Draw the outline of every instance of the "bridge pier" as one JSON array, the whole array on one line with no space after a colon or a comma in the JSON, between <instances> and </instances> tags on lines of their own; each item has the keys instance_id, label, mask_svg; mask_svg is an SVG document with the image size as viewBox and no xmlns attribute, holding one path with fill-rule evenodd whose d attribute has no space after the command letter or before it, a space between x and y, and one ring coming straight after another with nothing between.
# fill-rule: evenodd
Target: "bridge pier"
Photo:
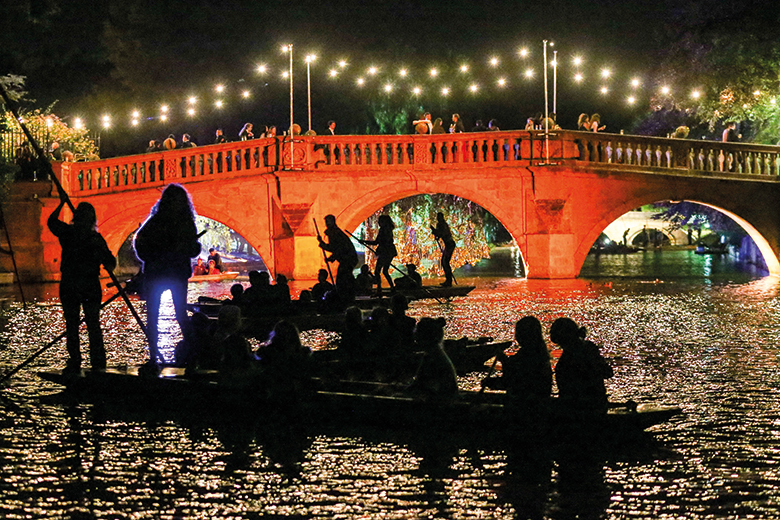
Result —
<instances>
[{"instance_id":1,"label":"bridge pier","mask_svg":"<svg viewBox=\"0 0 780 520\"><path fill-rule=\"evenodd\" d=\"M273 265L267 266L277 274L283 274L289 279L317 279L317 274L323 263L323 256L316 236L294 236L274 239Z\"/></svg>"},{"instance_id":2,"label":"bridge pier","mask_svg":"<svg viewBox=\"0 0 780 520\"><path fill-rule=\"evenodd\" d=\"M571 234L528 234L526 238L526 246L525 251L521 248L527 269L526 277L530 278L543 279L568 278L576 278L579 273L579 266L575 265L573 252L578 244L575 236Z\"/></svg>"}]
</instances>

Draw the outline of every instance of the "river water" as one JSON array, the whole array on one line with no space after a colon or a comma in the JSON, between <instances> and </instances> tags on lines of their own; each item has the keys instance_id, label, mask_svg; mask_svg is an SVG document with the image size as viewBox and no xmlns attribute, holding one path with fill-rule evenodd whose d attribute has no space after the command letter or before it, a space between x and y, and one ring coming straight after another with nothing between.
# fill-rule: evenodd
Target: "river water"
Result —
<instances>
[{"instance_id":1,"label":"river water","mask_svg":"<svg viewBox=\"0 0 780 520\"><path fill-rule=\"evenodd\" d=\"M30 370L20 372L0 395L0 517L7 518L552 518L780 518L780 376L778 372L780 305L780 281L737 269L728 259L683 251L589 258L579 280L547 281L485 275L496 267L462 273L459 282L478 285L470 296L444 305L428 301L413 303L412 316L446 316L449 336L490 336L509 340L514 320L536 314L547 328L556 317L567 315L588 328L589 338L601 344L616 373L607 385L612 399L680 405L685 414L652 429L652 439L639 447L574 456L563 451L512 450L449 437L445 431L432 435L354 427L299 427L268 417L220 422L178 414L121 413L108 406L72 402L59 395L59 387L38 381L33 369L64 365L64 344L47 351ZM63 329L52 287L39 287L33 305L5 304L0 368L5 372ZM103 311L110 365L143 361L145 346L128 312L117 302ZM306 340L318 347L328 339L324 333L307 333ZM480 377L473 375L461 379L462 387L473 388ZM191 293L227 290L191 287Z\"/></svg>"}]
</instances>

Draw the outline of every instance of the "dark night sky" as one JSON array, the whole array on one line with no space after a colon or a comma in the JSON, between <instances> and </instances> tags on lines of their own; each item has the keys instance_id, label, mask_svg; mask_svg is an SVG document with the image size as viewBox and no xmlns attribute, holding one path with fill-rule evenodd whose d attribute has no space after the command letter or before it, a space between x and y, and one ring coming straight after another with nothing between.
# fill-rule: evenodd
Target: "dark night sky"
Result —
<instances>
[{"instance_id":1,"label":"dark night sky","mask_svg":"<svg viewBox=\"0 0 780 520\"><path fill-rule=\"evenodd\" d=\"M208 143L215 128L222 125L233 138L244 121L284 128L289 120L288 84L278 76L286 62L278 47L292 41L296 51L295 120L306 129L306 89L304 55L313 51L319 58L312 68L313 128L322 132L328 119L337 119L341 133L365 133L372 118L368 107L385 101L391 111L415 99L408 93L413 83L425 88L416 105L448 120L451 112L460 112L469 127L478 118L496 118L504 129L522 127L526 117L543 109L541 39L554 41L559 52L559 120L564 127L574 127L578 113L599 111L611 131L627 126L646 109L652 74L673 43L670 38L681 15L678 3L665 0L555 0L540 2L489 0L478 2L462 0L435 1L405 0L378 2L366 0L271 2L241 2L110 0L102 3L89 0L42 0L6 5L0 27L0 73L25 74L30 95L40 106L58 101L53 111L64 118L82 116L93 129L100 114L110 113L116 121L109 140L137 148L148 139L188 131L201 143ZM635 108L625 106L629 77L641 73L646 87ZM598 70L608 64L615 72L609 97L598 94ZM515 53L522 45L531 49L536 78L530 82L520 76L527 66ZM370 63L384 68L363 90L356 88L354 80ZM470 80L481 84L479 96L468 95L467 83L455 68L465 60L471 64ZM581 86L573 83L570 59L580 53L588 62L581 68L587 77ZM214 84L226 84L226 109L214 110ZM186 96L196 94L200 103L197 116L188 119L184 112ZM350 64L337 80L328 77L328 72L341 56ZM139 108L146 119L135 130L129 124L131 108ZM157 121L160 102L171 104L170 122ZM391 75L401 66L408 67L414 79L403 81ZM441 78L433 82L426 74L431 65L441 68ZM486 62L492 54L501 57L500 70L490 69ZM388 97L380 88L392 78L397 90ZM258 63L266 63L271 71L261 78L254 69ZM494 86L497 76L509 78L509 87L502 90ZM454 91L446 100L438 91L444 84ZM252 90L251 99L240 100L239 91ZM720 5L709 0L699 0L699 4Z\"/></svg>"}]
</instances>

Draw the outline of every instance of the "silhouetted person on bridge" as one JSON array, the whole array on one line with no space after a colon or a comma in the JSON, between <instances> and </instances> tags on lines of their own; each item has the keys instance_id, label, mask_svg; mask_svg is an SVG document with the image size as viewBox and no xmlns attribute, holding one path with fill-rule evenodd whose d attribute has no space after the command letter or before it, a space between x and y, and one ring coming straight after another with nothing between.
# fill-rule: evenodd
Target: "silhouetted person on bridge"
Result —
<instances>
[{"instance_id":1,"label":"silhouetted person on bridge","mask_svg":"<svg viewBox=\"0 0 780 520\"><path fill-rule=\"evenodd\" d=\"M723 132L722 142L738 142L739 138L736 132L736 122L728 122Z\"/></svg>"},{"instance_id":2,"label":"silhouetted person on bridge","mask_svg":"<svg viewBox=\"0 0 780 520\"><path fill-rule=\"evenodd\" d=\"M326 215L325 220L326 228L324 233L328 240L327 244L321 237L318 237L320 247L332 254L325 260L328 262L338 262L338 266L336 276L336 289L342 302L350 301L354 299L355 291L355 283L353 271L357 264L358 260L357 254L354 246L350 238L337 226L335 216L333 215Z\"/></svg>"},{"instance_id":3,"label":"silhouetted person on bridge","mask_svg":"<svg viewBox=\"0 0 780 520\"><path fill-rule=\"evenodd\" d=\"M458 113L452 114L452 122L449 128L449 133L464 133L465 129L464 125Z\"/></svg>"},{"instance_id":4,"label":"silhouetted person on bridge","mask_svg":"<svg viewBox=\"0 0 780 520\"><path fill-rule=\"evenodd\" d=\"M200 253L201 248L195 223L195 215L189 195L180 184L170 184L165 188L160 199L153 207L149 216L136 234L134 241L134 248L137 256L143 263L144 288L147 305L147 326L149 337L150 359L148 363L152 367L163 360L158 351L158 322L161 297L166 290L170 290L177 321L186 340L188 333L188 323L186 307L188 279L191 273L191 259Z\"/></svg>"},{"instance_id":5,"label":"silhouetted person on bridge","mask_svg":"<svg viewBox=\"0 0 780 520\"><path fill-rule=\"evenodd\" d=\"M249 140L254 138L253 129L253 123L246 123L242 128L239 133L239 139L242 141Z\"/></svg>"},{"instance_id":6,"label":"silhouetted person on bridge","mask_svg":"<svg viewBox=\"0 0 780 520\"><path fill-rule=\"evenodd\" d=\"M451 287L453 282L453 274L450 262L456 246L449 226L445 220L442 212L437 212L437 223L436 227L431 227L432 232L437 241L441 240L443 244L441 261L441 265L445 275L445 281L441 285L444 287Z\"/></svg>"},{"instance_id":7,"label":"silhouetted person on bridge","mask_svg":"<svg viewBox=\"0 0 780 520\"><path fill-rule=\"evenodd\" d=\"M103 238L96 230L96 214L93 206L85 202L80 203L74 212L71 224L67 224L59 219L60 212L67 201L67 195L60 194L60 203L48 219L47 224L52 233L57 237L62 247L60 293L60 299L66 324L66 338L69 357L65 371L79 371L82 359L79 340L80 310L83 307L89 338L91 368L100 370L106 368L106 356L99 316L102 300L102 291L99 277L101 264L109 271L115 267L116 261Z\"/></svg>"}]
</instances>

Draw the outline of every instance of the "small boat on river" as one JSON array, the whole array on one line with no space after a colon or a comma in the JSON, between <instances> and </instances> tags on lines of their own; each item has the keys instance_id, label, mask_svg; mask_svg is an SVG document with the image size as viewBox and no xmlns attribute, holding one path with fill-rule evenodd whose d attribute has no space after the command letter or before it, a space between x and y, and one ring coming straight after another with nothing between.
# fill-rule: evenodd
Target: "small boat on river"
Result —
<instances>
[{"instance_id":1,"label":"small boat on river","mask_svg":"<svg viewBox=\"0 0 780 520\"><path fill-rule=\"evenodd\" d=\"M186 373L184 369L169 367L163 369L158 376L142 375L137 367L114 367L102 371L82 370L77 373L64 373L61 369L37 372L41 378L64 386L77 397L92 400L115 400L121 403L136 402L143 406L153 403L156 410L167 405L179 410L189 405L202 412L211 405L222 413L259 413L264 410L276 414L295 413L300 420L313 423L338 422L348 424L366 424L405 429L426 428L440 432L459 431L474 435L499 434L504 436L517 434L518 429L528 424L538 425L536 420L532 421L503 394L461 391L455 399L447 401L424 400L410 394L400 387L375 383L313 380L307 392L281 402L263 400L262 373L248 385L236 384L236 377L224 377L214 371ZM620 439L628 438L681 413L680 408L647 404L624 403L612 405L606 415L583 421L553 398L546 410L549 420L544 421L545 433L555 436L563 434L582 437L584 425L595 431L599 440L609 437Z\"/></svg>"},{"instance_id":2,"label":"small boat on river","mask_svg":"<svg viewBox=\"0 0 780 520\"><path fill-rule=\"evenodd\" d=\"M189 283L218 282L223 281L232 280L238 277L239 272L221 272L223 273L215 274L199 275L191 276L188 280Z\"/></svg>"},{"instance_id":3,"label":"small boat on river","mask_svg":"<svg viewBox=\"0 0 780 520\"><path fill-rule=\"evenodd\" d=\"M409 301L427 299L433 299L444 300L459 297L464 297L474 290L476 286L464 285L455 285L446 287L431 285L423 285L422 287L406 289L396 289L396 293L403 294ZM389 305L391 299L393 294L389 289L385 288L381 297L373 295L365 295L357 296L355 305L362 308L370 308L379 305Z\"/></svg>"},{"instance_id":4,"label":"small boat on river","mask_svg":"<svg viewBox=\"0 0 780 520\"><path fill-rule=\"evenodd\" d=\"M320 374L332 379L373 380L382 381L400 381L412 379L424 354L422 351L414 351L367 356L359 358L345 356L337 349L332 350L320 350L312 352L312 359ZM444 349L456 368L458 375L487 370L486 363L498 354L511 346L511 341L493 342L492 338L485 337L476 339L463 338L458 340L450 339L444 340Z\"/></svg>"}]
</instances>

